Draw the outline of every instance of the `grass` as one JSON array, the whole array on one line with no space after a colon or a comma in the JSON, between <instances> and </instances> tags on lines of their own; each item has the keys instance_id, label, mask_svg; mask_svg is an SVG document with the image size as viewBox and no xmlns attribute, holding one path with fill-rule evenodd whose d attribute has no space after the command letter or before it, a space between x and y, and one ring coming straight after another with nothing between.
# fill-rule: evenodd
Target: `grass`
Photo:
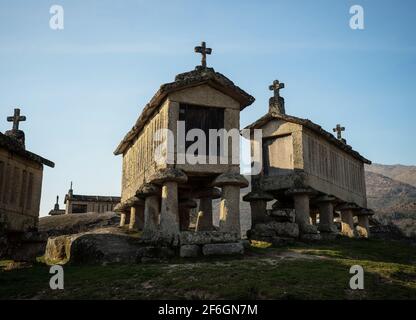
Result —
<instances>
[{"instance_id":1,"label":"grass","mask_svg":"<svg viewBox=\"0 0 416 320\"><path fill-rule=\"evenodd\" d=\"M371 240L366 241L347 239L330 243L298 244L282 248L272 248L263 243L255 243L243 258L228 258L180 260L175 259L165 263L153 264L94 266L64 266L65 278L65 290L50 290L49 285L49 268L40 260L31 267L16 265L14 269L11 261L0 261L0 299L416 299L416 246L402 242ZM349 289L350 267L356 264L361 265L365 271L365 290L353 290Z\"/></svg>"}]
</instances>

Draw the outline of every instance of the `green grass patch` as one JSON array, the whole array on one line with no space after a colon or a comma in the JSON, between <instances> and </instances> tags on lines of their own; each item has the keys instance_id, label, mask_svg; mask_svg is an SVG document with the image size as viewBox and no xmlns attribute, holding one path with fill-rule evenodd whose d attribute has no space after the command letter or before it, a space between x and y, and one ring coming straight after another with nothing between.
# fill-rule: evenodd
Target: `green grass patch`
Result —
<instances>
[{"instance_id":1,"label":"green grass patch","mask_svg":"<svg viewBox=\"0 0 416 320\"><path fill-rule=\"evenodd\" d=\"M64 266L65 276L65 290L49 290L49 267L41 263L37 263L30 267L5 270L11 261L0 261L0 299L30 298L49 299L416 299L416 251L414 245L398 242L347 240L332 243L298 244L282 248L272 248L262 244L253 246L244 258L231 257L210 259L206 258L189 260L175 259L167 263L151 264L95 266ZM365 290L349 290L350 267L356 264L363 266L365 273Z\"/></svg>"}]
</instances>

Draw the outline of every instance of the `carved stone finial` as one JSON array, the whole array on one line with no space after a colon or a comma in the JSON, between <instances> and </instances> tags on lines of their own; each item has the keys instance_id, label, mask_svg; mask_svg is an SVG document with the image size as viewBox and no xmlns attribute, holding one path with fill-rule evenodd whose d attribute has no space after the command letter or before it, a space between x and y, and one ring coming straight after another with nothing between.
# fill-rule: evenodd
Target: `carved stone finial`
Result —
<instances>
[{"instance_id":1,"label":"carved stone finial","mask_svg":"<svg viewBox=\"0 0 416 320\"><path fill-rule=\"evenodd\" d=\"M285 87L284 83L279 82L279 80L274 80L272 84L272 85L269 86L269 90L273 91L274 95L270 98L269 103L269 113L274 114L285 114L284 98L280 96L280 89L286 88Z\"/></svg>"}]
</instances>

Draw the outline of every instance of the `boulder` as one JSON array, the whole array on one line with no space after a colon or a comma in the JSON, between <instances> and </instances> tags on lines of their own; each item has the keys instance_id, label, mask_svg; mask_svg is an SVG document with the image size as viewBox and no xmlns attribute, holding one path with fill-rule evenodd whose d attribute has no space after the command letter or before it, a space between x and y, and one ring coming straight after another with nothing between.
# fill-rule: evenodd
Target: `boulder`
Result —
<instances>
[{"instance_id":1,"label":"boulder","mask_svg":"<svg viewBox=\"0 0 416 320\"><path fill-rule=\"evenodd\" d=\"M195 244L199 245L213 243L220 243L237 242L239 239L237 233L228 232L212 231L201 231L195 232L189 231L185 231L180 233L180 238L179 240L181 245Z\"/></svg>"},{"instance_id":2,"label":"boulder","mask_svg":"<svg viewBox=\"0 0 416 320\"><path fill-rule=\"evenodd\" d=\"M167 247L147 246L148 247L143 247L138 249L137 254L137 261L147 262L171 258L175 256L175 251L171 248Z\"/></svg>"},{"instance_id":3,"label":"boulder","mask_svg":"<svg viewBox=\"0 0 416 320\"><path fill-rule=\"evenodd\" d=\"M64 215L43 217L39 219L39 227L38 229L39 233L45 235L45 242L48 237L53 236L75 234L105 227L119 226L120 220L120 216L114 212L96 213L90 212L92 213L72 214L68 214Z\"/></svg>"},{"instance_id":4,"label":"boulder","mask_svg":"<svg viewBox=\"0 0 416 320\"><path fill-rule=\"evenodd\" d=\"M200 246L196 245L182 245L180 248L180 257L186 258L191 257L197 257L201 254L201 250Z\"/></svg>"},{"instance_id":5,"label":"boulder","mask_svg":"<svg viewBox=\"0 0 416 320\"><path fill-rule=\"evenodd\" d=\"M299 235L299 228L296 223L272 221L267 223L261 224L257 224L254 229L254 233L257 235L266 236L271 236L269 237L277 236L297 238Z\"/></svg>"},{"instance_id":6,"label":"boulder","mask_svg":"<svg viewBox=\"0 0 416 320\"><path fill-rule=\"evenodd\" d=\"M294 222L295 213L294 209L272 209L270 212L270 217L279 222Z\"/></svg>"},{"instance_id":7,"label":"boulder","mask_svg":"<svg viewBox=\"0 0 416 320\"><path fill-rule=\"evenodd\" d=\"M49 238L45 252L45 261L50 264L63 264L68 262L72 264L96 264L119 263L135 263L139 254L140 244L139 239L121 233L117 233L117 230L103 229L91 232L60 236L53 238Z\"/></svg>"},{"instance_id":8,"label":"boulder","mask_svg":"<svg viewBox=\"0 0 416 320\"><path fill-rule=\"evenodd\" d=\"M203 245L202 249L203 255L207 256L226 255L239 255L244 253L244 249L243 245L239 242L235 243L223 243L207 244Z\"/></svg>"},{"instance_id":9,"label":"boulder","mask_svg":"<svg viewBox=\"0 0 416 320\"><path fill-rule=\"evenodd\" d=\"M302 234L318 234L318 227L314 225L308 224L304 224L300 226L300 230Z\"/></svg>"},{"instance_id":10,"label":"boulder","mask_svg":"<svg viewBox=\"0 0 416 320\"><path fill-rule=\"evenodd\" d=\"M320 234L301 234L300 239L301 241L308 242L313 242L318 241L322 239Z\"/></svg>"}]
</instances>

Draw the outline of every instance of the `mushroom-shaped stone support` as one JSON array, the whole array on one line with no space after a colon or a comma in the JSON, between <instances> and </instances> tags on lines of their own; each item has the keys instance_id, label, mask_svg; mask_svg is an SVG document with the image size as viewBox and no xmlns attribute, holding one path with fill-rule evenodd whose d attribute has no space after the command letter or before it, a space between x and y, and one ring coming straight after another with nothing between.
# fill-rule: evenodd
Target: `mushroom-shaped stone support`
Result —
<instances>
[{"instance_id":1,"label":"mushroom-shaped stone support","mask_svg":"<svg viewBox=\"0 0 416 320\"><path fill-rule=\"evenodd\" d=\"M312 225L310 219L310 196L317 193L312 189L306 188L294 188L286 191L286 195L293 197L295 210L295 221L298 225L301 232L304 233L318 233L317 227Z\"/></svg>"},{"instance_id":2,"label":"mushroom-shaped stone support","mask_svg":"<svg viewBox=\"0 0 416 320\"><path fill-rule=\"evenodd\" d=\"M181 170L170 167L169 168L159 169L155 174L154 173L150 179L151 183L155 184L162 185L166 182L175 182L180 184L182 183L186 183L188 179L185 173Z\"/></svg>"},{"instance_id":3,"label":"mushroom-shaped stone support","mask_svg":"<svg viewBox=\"0 0 416 320\"><path fill-rule=\"evenodd\" d=\"M134 229L139 230L143 229L144 221L144 200L136 196L130 198L126 201L126 205L130 207L130 214L129 229L132 230Z\"/></svg>"},{"instance_id":4,"label":"mushroom-shaped stone support","mask_svg":"<svg viewBox=\"0 0 416 320\"><path fill-rule=\"evenodd\" d=\"M159 199L160 189L155 185L148 183L143 185L142 185L136 193L136 197L144 199L144 218L143 235L144 237L148 236L152 236L157 230L159 214Z\"/></svg>"},{"instance_id":5,"label":"mushroom-shaped stone support","mask_svg":"<svg viewBox=\"0 0 416 320\"><path fill-rule=\"evenodd\" d=\"M341 234L348 237L352 238L356 236L356 234L354 226L354 221L353 216L357 214L362 209L353 203L345 203L341 205L336 208L341 212Z\"/></svg>"},{"instance_id":6,"label":"mushroom-shaped stone support","mask_svg":"<svg viewBox=\"0 0 416 320\"><path fill-rule=\"evenodd\" d=\"M240 188L247 187L249 183L246 178L239 174L233 173L223 173L216 178L213 183L213 186L217 186L222 188L222 194L220 206L220 230L227 232L234 232L241 236L240 219L240 210L239 206L240 202Z\"/></svg>"},{"instance_id":7,"label":"mushroom-shaped stone support","mask_svg":"<svg viewBox=\"0 0 416 320\"><path fill-rule=\"evenodd\" d=\"M217 199L221 197L221 191L216 188L203 188L205 189L200 189L193 192L194 197L199 199L199 207L196 226L196 231L210 231L214 230L213 222L212 201L213 199Z\"/></svg>"},{"instance_id":8,"label":"mushroom-shaped stone support","mask_svg":"<svg viewBox=\"0 0 416 320\"><path fill-rule=\"evenodd\" d=\"M126 202L121 202L116 205L113 210L115 212L120 214L120 227L124 227L124 226L126 222L127 213L129 212L129 207Z\"/></svg>"},{"instance_id":9,"label":"mushroom-shaped stone support","mask_svg":"<svg viewBox=\"0 0 416 320\"><path fill-rule=\"evenodd\" d=\"M373 210L364 208L360 211L357 212L358 223L357 230L358 236L363 238L367 238L370 236L369 219L370 216L374 215L374 211Z\"/></svg>"},{"instance_id":10,"label":"mushroom-shaped stone support","mask_svg":"<svg viewBox=\"0 0 416 320\"><path fill-rule=\"evenodd\" d=\"M319 224L318 228L321 233L339 233L334 223L334 205L337 200L334 196L324 195L315 199L314 201L318 208L319 212Z\"/></svg>"},{"instance_id":11,"label":"mushroom-shaped stone support","mask_svg":"<svg viewBox=\"0 0 416 320\"><path fill-rule=\"evenodd\" d=\"M260 190L256 191L252 191L244 196L243 201L250 202L251 212L251 222L253 227L258 223L263 223L266 219L266 214L267 202L272 200L275 198L270 194Z\"/></svg>"},{"instance_id":12,"label":"mushroom-shaped stone support","mask_svg":"<svg viewBox=\"0 0 416 320\"><path fill-rule=\"evenodd\" d=\"M179 234L180 230L180 224L178 202L178 183L185 183L188 181L186 174L182 171L171 167L160 170L153 175L151 179L152 183L162 185L161 213L160 218L160 230L163 235L168 236Z\"/></svg>"},{"instance_id":13,"label":"mushroom-shaped stone support","mask_svg":"<svg viewBox=\"0 0 416 320\"><path fill-rule=\"evenodd\" d=\"M190 210L197 207L197 202L191 199L185 199L179 201L179 211L180 225L180 229L181 231L185 231L189 229L190 219Z\"/></svg>"}]
</instances>

